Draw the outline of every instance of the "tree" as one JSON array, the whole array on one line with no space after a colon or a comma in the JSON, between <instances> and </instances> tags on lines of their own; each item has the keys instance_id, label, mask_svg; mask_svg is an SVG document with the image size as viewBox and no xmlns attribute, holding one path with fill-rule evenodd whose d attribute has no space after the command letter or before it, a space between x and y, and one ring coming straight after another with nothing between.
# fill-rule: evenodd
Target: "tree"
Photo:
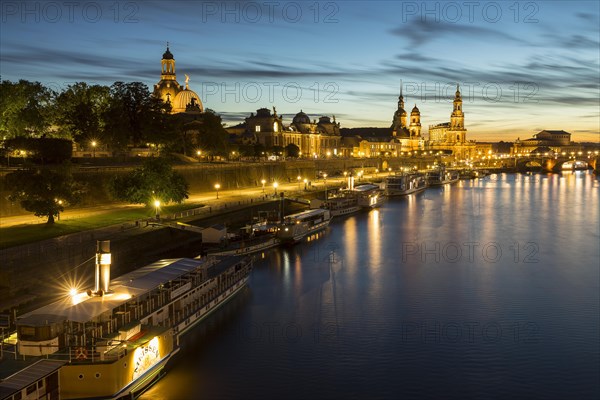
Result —
<instances>
[{"instance_id":1,"label":"tree","mask_svg":"<svg viewBox=\"0 0 600 400\"><path fill-rule=\"evenodd\" d=\"M102 116L109 103L109 87L105 86L95 85L89 86L83 82L79 82L69 86L56 97L54 105L55 107L55 123L61 135L72 139L79 144L85 144L89 145L93 140L98 140L102 141L102 134L104 130L104 121Z\"/></svg>"},{"instance_id":2,"label":"tree","mask_svg":"<svg viewBox=\"0 0 600 400\"><path fill-rule=\"evenodd\" d=\"M110 88L110 99L109 104L103 115L106 126L105 130L107 141L116 149L123 148L130 144L137 147L151 140L156 143L157 135L163 134L162 130L168 125L168 119L165 115L169 109L168 105L153 96L146 85L140 82L125 83L116 81Z\"/></svg>"},{"instance_id":3,"label":"tree","mask_svg":"<svg viewBox=\"0 0 600 400\"><path fill-rule=\"evenodd\" d=\"M211 158L215 156L226 156L229 151L229 135L223 126L221 117L213 111L209 109L206 109L202 116L202 124L197 126L198 133L195 139L195 143L199 148L208 153Z\"/></svg>"},{"instance_id":4,"label":"tree","mask_svg":"<svg viewBox=\"0 0 600 400\"><path fill-rule=\"evenodd\" d=\"M109 186L109 190L113 197L119 200L132 203L150 205L157 199L162 203L174 202L180 203L187 199L189 194L189 186L182 175L173 170L169 162L163 158L151 158L145 161L143 165L126 175L116 177L111 180Z\"/></svg>"},{"instance_id":5,"label":"tree","mask_svg":"<svg viewBox=\"0 0 600 400\"><path fill-rule=\"evenodd\" d=\"M40 136L47 132L51 122L52 104L52 91L44 86L39 82L32 82L25 80L21 80L16 83L6 80L0 83L0 136L7 138L22 136L29 136L27 137Z\"/></svg>"},{"instance_id":6,"label":"tree","mask_svg":"<svg viewBox=\"0 0 600 400\"><path fill-rule=\"evenodd\" d=\"M47 224L54 224L54 217L64 210L64 206L77 204L80 200L82 195L85 191L85 186L74 180L68 167L58 168L59 169L37 168L23 169L11 173L6 176L6 184L11 193L7 198L11 201L19 201L21 206L26 210L34 213L37 217L48 217Z\"/></svg>"}]
</instances>

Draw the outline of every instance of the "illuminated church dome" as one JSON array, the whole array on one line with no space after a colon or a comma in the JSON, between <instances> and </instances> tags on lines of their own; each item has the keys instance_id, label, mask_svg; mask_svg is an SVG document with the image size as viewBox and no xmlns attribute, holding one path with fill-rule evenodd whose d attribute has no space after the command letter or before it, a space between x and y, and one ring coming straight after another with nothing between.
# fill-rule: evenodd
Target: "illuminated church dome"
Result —
<instances>
[{"instance_id":1,"label":"illuminated church dome","mask_svg":"<svg viewBox=\"0 0 600 400\"><path fill-rule=\"evenodd\" d=\"M420 114L420 111L416 105L416 103L411 112L411 114Z\"/></svg>"},{"instance_id":2,"label":"illuminated church dome","mask_svg":"<svg viewBox=\"0 0 600 400\"><path fill-rule=\"evenodd\" d=\"M189 78L186 74L186 85L185 89L179 92L175 97L172 103L172 113L178 113L185 112L187 107L190 105L194 108L199 108L200 112L204 111L203 105L198 95L194 91L190 90L188 84Z\"/></svg>"}]
</instances>

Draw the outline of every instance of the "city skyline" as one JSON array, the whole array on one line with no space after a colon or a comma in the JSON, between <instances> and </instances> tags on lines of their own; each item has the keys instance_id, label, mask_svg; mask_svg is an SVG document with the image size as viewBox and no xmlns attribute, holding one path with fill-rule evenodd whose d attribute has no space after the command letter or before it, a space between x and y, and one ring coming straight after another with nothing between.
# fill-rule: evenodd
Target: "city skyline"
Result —
<instances>
[{"instance_id":1,"label":"city skyline","mask_svg":"<svg viewBox=\"0 0 600 400\"><path fill-rule=\"evenodd\" d=\"M544 129L558 129L571 132L575 141L599 141L599 6L597 2L399 2L210 2L184 1L167 3L143 2L3 2L1 21L1 80L37 80L57 91L77 81L109 85L116 81L141 81L151 88L160 79L160 59L168 43L175 57L179 82L186 74L190 76L190 88L198 93L205 107L217 111L230 126L241 121L259 108L274 106L289 121L300 109L312 116L334 115L343 127L390 127L401 87L408 108L417 103L422 115L423 132L428 133L428 126L448 121L456 85L460 83L469 138L476 141L525 139Z\"/></svg>"}]
</instances>

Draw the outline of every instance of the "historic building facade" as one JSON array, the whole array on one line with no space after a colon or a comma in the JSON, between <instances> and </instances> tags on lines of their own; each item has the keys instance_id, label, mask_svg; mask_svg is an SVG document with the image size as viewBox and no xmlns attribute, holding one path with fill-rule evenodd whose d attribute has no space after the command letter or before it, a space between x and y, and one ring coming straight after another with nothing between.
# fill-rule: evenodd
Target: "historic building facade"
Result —
<instances>
[{"instance_id":1,"label":"historic building facade","mask_svg":"<svg viewBox=\"0 0 600 400\"><path fill-rule=\"evenodd\" d=\"M532 136L532 138L521 140L518 137L511 149L511 155L517 155L519 154L524 155L532 153L564 153L577 152L581 150L581 146L571 142L571 134L563 130L544 130Z\"/></svg>"},{"instance_id":2,"label":"historic building facade","mask_svg":"<svg viewBox=\"0 0 600 400\"><path fill-rule=\"evenodd\" d=\"M463 104L459 86L457 84L457 88L453 102L453 110L450 117L450 122L443 123L429 126L429 139L426 147L431 151L451 151L457 158L470 158L474 157L476 150L475 142L467 141L466 135L467 131L465 127L464 120Z\"/></svg>"},{"instance_id":3,"label":"historic building facade","mask_svg":"<svg viewBox=\"0 0 600 400\"><path fill-rule=\"evenodd\" d=\"M302 111L295 115L290 125L286 127L283 123L283 118L277 114L274 106L272 114L268 108L262 108L245 119L244 124L227 129L231 133L237 135L238 142L242 144L252 144L247 139L251 135L256 138L256 142L266 147L280 147L284 148L290 144L297 145L302 157L325 157L339 154L340 142L340 124L329 117L325 116L320 117L318 121L311 121L307 114Z\"/></svg>"}]
</instances>

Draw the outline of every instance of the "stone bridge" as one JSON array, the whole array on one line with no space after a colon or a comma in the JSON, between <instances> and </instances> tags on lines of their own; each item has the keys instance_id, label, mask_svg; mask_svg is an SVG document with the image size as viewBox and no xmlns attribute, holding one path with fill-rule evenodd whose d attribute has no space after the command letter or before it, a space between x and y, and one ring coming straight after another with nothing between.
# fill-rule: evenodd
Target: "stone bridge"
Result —
<instances>
[{"instance_id":1,"label":"stone bridge","mask_svg":"<svg viewBox=\"0 0 600 400\"><path fill-rule=\"evenodd\" d=\"M515 166L517 171L522 172L534 170L543 170L549 172L559 172L565 169L570 169L564 164L572 165L571 169L586 169L590 168L598 171L599 164L598 161L599 157L597 156L588 158L583 156L575 157L576 158L563 156L558 157L546 156L528 156L526 157L519 157L515 159Z\"/></svg>"}]
</instances>

